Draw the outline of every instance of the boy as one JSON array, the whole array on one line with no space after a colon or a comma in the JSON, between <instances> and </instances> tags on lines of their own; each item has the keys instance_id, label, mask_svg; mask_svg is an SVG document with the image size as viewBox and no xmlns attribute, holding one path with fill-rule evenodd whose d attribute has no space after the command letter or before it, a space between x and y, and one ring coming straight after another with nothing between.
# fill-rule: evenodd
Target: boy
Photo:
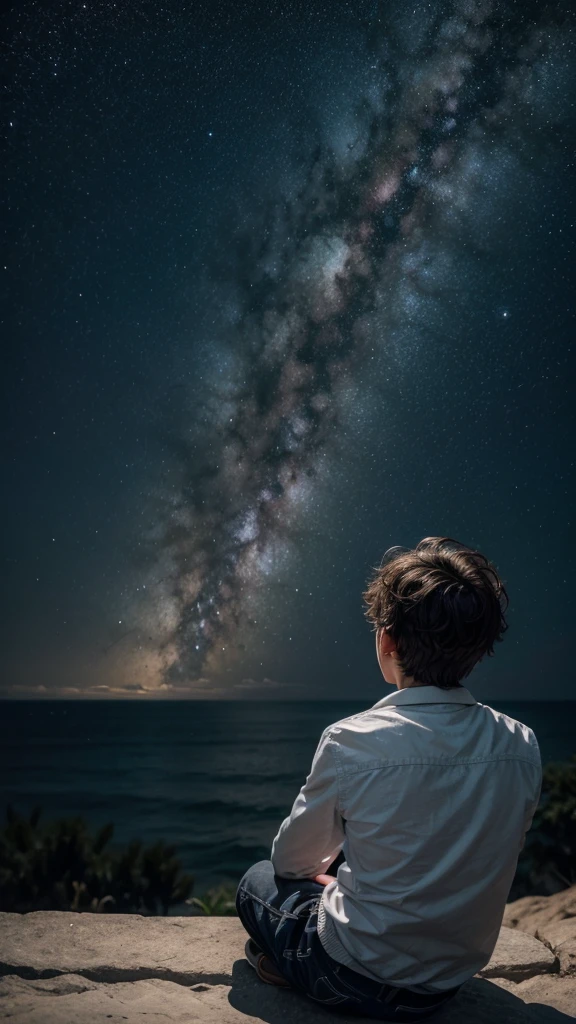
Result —
<instances>
[{"instance_id":1,"label":"boy","mask_svg":"<svg viewBox=\"0 0 576 1024\"><path fill-rule=\"evenodd\" d=\"M237 911L250 936L245 953L263 981L296 988L329 1008L382 1020L413 1021L431 1015L489 961L495 945L516 864L541 793L541 762L537 741L531 729L477 701L461 682L504 635L507 594L497 572L483 555L449 538L425 538L414 549L394 548L388 550L363 596L367 606L366 616L375 628L377 660L385 681L397 688L371 708L329 726L323 731L308 777L273 842L271 859L252 866L238 885Z\"/></svg>"}]
</instances>

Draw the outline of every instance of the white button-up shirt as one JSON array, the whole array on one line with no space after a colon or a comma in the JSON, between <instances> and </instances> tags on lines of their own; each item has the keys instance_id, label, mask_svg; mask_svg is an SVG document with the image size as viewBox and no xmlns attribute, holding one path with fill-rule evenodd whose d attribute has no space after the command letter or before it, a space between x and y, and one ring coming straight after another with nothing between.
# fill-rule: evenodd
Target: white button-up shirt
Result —
<instances>
[{"instance_id":1,"label":"white button-up shirt","mask_svg":"<svg viewBox=\"0 0 576 1024\"><path fill-rule=\"evenodd\" d=\"M311 877L326 870L342 848L345 858L334 880L322 890L317 933L330 957L371 978L422 992L439 992L464 983L488 962L494 949L517 861L541 793L541 760L536 737L529 727L479 702L463 687L445 690L431 685L398 689L368 709L324 729L308 777L273 842L271 858L277 874L286 878Z\"/></svg>"}]
</instances>

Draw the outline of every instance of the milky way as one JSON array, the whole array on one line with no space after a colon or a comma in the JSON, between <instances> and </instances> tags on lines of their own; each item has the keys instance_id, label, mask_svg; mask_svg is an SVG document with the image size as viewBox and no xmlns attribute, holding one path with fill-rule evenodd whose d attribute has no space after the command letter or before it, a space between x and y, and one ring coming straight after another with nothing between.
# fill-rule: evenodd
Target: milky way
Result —
<instances>
[{"instance_id":1,"label":"milky way","mask_svg":"<svg viewBox=\"0 0 576 1024\"><path fill-rule=\"evenodd\" d=\"M260 228L235 239L234 291L236 307L229 326L235 361L229 368L222 402L189 414L194 425L178 445L183 484L177 500L172 499L161 543L165 580L158 600L170 608L163 644L166 679L173 684L199 676L221 647L233 642L248 614L251 596L265 583L278 541L289 534L314 480L323 451L337 443L342 399L370 344L392 345L389 326L393 309L408 317L446 256L439 222L471 206L474 182L482 172L477 152L508 132L518 107L529 106L538 64L556 44L560 31L548 9L528 12L522 6L464 2L420 15L418 39L407 31L401 44L383 21L370 29L367 43L377 75L379 95L369 95L357 116L358 140L342 150L323 142L316 146L302 188L289 202L279 201L259 219Z\"/></svg>"}]
</instances>

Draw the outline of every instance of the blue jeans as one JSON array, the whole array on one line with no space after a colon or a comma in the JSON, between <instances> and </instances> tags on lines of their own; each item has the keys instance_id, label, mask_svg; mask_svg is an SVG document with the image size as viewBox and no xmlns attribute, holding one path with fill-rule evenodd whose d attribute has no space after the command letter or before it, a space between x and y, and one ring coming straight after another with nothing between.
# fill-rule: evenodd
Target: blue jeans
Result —
<instances>
[{"instance_id":1,"label":"blue jeans","mask_svg":"<svg viewBox=\"0 0 576 1024\"><path fill-rule=\"evenodd\" d=\"M335 1011L388 1021L407 1022L420 1020L431 1015L456 994L459 987L436 995L417 993L373 980L337 962L326 953L317 933L318 909L323 886L309 879L289 880L275 875L271 861L263 860L252 866L243 877L237 890L236 903L238 914L247 932L270 958L286 980L295 988L322 1005Z\"/></svg>"}]
</instances>

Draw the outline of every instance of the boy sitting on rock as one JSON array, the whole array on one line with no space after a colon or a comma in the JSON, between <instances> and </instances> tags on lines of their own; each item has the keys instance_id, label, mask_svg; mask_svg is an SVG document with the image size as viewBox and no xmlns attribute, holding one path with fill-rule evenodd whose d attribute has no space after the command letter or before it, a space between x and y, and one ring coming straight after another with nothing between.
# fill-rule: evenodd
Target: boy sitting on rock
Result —
<instances>
[{"instance_id":1,"label":"boy sitting on rock","mask_svg":"<svg viewBox=\"0 0 576 1024\"><path fill-rule=\"evenodd\" d=\"M484 555L448 538L425 538L414 549L390 548L363 595L375 634L377 660L385 681L396 689L367 710L332 724L323 731L307 778L272 844L271 860L256 863L241 880L236 897L237 911L250 936L245 953L263 981L298 989L325 1007L382 1020L415 1021L431 1015L488 962L495 946L518 857L538 802L541 784L541 760L535 735L527 726L477 701L461 682L504 635L507 594L497 572Z\"/></svg>"}]
</instances>

